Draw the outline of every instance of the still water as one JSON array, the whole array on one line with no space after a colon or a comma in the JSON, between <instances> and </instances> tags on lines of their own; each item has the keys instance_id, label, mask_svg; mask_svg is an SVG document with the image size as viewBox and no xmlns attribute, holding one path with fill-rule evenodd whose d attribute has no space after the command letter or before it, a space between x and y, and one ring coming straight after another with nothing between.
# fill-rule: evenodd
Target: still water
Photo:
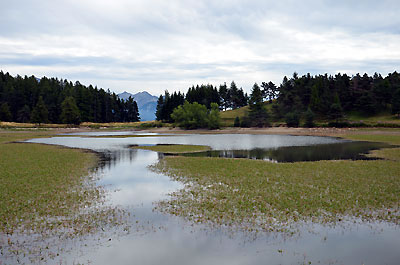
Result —
<instances>
[{"instance_id":1,"label":"still water","mask_svg":"<svg viewBox=\"0 0 400 265\"><path fill-rule=\"evenodd\" d=\"M53 144L89 149L102 152L106 158L101 164L99 171L101 185L106 185L111 191L109 203L122 206L131 212L130 222L133 228L128 235L112 238L102 238L94 243L89 240L85 246L54 260L55 263L131 264L310 264L399 264L400 229L396 225L384 223L365 223L355 220L345 221L342 225L333 227L314 224L302 224L299 233L289 236L276 233L269 233L254 235L238 232L233 233L224 228L210 228L203 225L195 225L180 218L153 211L154 202L167 198L167 194L183 187L180 183L172 181L167 176L149 171L148 166L157 162L162 155L152 151L129 149L129 145L185 144L208 145L213 151L201 155L218 155L224 153L237 157L257 158L279 162L292 160L300 154L306 153L304 160L319 160L312 154L314 149L322 153L352 153L348 150L355 150L356 157L347 157L354 160L363 152L383 146L360 147L361 144L328 137L261 135L184 135L118 138L87 138L77 135L73 137L56 137L30 140L30 142ZM102 136L121 134L120 132L103 133ZM346 157L325 157L319 159L342 159ZM123 132L128 135L133 132Z\"/></svg>"}]
</instances>

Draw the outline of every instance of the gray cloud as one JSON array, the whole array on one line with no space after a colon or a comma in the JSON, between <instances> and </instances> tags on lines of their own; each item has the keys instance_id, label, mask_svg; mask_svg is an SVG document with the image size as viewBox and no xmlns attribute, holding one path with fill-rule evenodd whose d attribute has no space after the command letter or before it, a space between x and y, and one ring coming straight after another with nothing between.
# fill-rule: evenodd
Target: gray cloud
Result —
<instances>
[{"instance_id":1,"label":"gray cloud","mask_svg":"<svg viewBox=\"0 0 400 265\"><path fill-rule=\"evenodd\" d=\"M31 1L18 0L10 1L0 9L0 66L3 71L23 75L53 76L86 82L120 92L127 90L133 92L146 89L158 95L165 89L185 91L188 86L198 83L220 83L234 80L248 92L253 83L271 80L279 84L284 75L290 75L295 71L302 75L308 72L312 74L346 72L351 75L360 72L380 72L384 74L397 70L400 60L400 30L399 1L304 1L242 1L236 0L226 1L168 1L156 0L80 1L76 0L54 1Z\"/></svg>"}]
</instances>

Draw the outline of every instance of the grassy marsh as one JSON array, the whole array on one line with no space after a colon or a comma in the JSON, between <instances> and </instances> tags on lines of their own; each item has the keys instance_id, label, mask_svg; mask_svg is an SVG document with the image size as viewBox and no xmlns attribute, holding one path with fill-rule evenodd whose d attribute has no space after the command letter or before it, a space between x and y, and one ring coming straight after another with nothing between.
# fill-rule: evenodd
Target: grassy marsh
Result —
<instances>
[{"instance_id":1,"label":"grassy marsh","mask_svg":"<svg viewBox=\"0 0 400 265\"><path fill-rule=\"evenodd\" d=\"M195 222L232 226L236 226L251 230L277 231L290 229L291 225L299 221L312 221L322 223L334 223L349 217L355 217L367 220L382 220L398 224L400 220L400 165L399 160L400 148L375 151L379 156L390 160L360 161L328 161L285 163L278 164L261 161L242 159L167 157L151 168L169 175L173 179L185 183L185 188L172 194L169 200L159 202L157 208L164 212L184 217ZM376 135L358 136L354 134L347 138L375 141L379 140L395 144L400 141L400 135Z\"/></svg>"},{"instance_id":2,"label":"grassy marsh","mask_svg":"<svg viewBox=\"0 0 400 265\"><path fill-rule=\"evenodd\" d=\"M0 136L0 202L0 213L1 255L21 255L29 257L31 263L46 258L46 250L65 239L75 238L97 232L109 226L120 225L124 223L125 213L121 209L103 206L106 196L105 190L96 184L95 175L89 174L90 170L96 165L98 160L96 154L79 150L47 145L12 143L16 141L33 138L51 136L54 132L19 132L1 131ZM39 242L28 242L36 240L34 235L40 235ZM55 238L56 242L43 240L45 238Z\"/></svg>"}]
</instances>

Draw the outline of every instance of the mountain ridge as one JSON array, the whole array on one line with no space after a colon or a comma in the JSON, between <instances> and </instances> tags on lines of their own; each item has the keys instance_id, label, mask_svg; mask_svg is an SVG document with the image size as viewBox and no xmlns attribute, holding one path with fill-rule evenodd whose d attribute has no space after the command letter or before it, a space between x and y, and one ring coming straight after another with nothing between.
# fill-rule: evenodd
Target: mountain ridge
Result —
<instances>
[{"instance_id":1,"label":"mountain ridge","mask_svg":"<svg viewBox=\"0 0 400 265\"><path fill-rule=\"evenodd\" d=\"M139 109L139 113L141 120L142 121L146 121L155 120L155 115L158 97L152 95L146 91L142 91L134 94L125 91L117 95L121 99L126 100L131 96L137 103Z\"/></svg>"}]
</instances>

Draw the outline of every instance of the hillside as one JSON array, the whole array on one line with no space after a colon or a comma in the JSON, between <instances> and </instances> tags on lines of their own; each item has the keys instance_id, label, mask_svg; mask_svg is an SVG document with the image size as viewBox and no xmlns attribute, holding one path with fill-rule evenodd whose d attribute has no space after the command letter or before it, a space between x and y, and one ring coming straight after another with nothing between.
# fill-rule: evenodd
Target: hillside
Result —
<instances>
[{"instance_id":1,"label":"hillside","mask_svg":"<svg viewBox=\"0 0 400 265\"><path fill-rule=\"evenodd\" d=\"M233 126L235 118L238 117L241 119L242 117L246 116L249 108L249 106L245 106L245 107L238 108L234 110L230 110L222 111L220 112L221 122L223 126L225 126L229 127Z\"/></svg>"},{"instance_id":2,"label":"hillside","mask_svg":"<svg viewBox=\"0 0 400 265\"><path fill-rule=\"evenodd\" d=\"M400 119L393 115L387 111L378 113L374 115L366 115L359 112L353 112L348 112L344 114L344 118L342 120L351 124L354 124L354 126L360 125L382 127L400 127ZM247 115L250 106L246 106L233 110L221 111L220 114L222 126L230 127L234 125L234 121L237 116L240 120ZM328 119L325 117L318 117L318 115L315 119L316 125L321 126L333 121ZM276 126L285 123L285 119L281 119L273 122L271 123ZM265 103L270 114L271 116L271 104ZM301 118L301 125L303 121Z\"/></svg>"}]
</instances>

